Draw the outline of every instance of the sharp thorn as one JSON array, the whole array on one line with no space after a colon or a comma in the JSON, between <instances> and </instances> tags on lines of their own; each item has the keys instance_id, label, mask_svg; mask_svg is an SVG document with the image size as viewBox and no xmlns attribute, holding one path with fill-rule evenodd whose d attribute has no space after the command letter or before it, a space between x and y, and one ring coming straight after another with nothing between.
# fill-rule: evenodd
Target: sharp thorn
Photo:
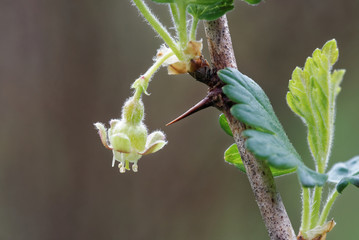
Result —
<instances>
[{"instance_id":1,"label":"sharp thorn","mask_svg":"<svg viewBox=\"0 0 359 240\"><path fill-rule=\"evenodd\" d=\"M168 126L181 120L197 112L213 105L213 103L209 97L207 96L203 99L180 116L172 121L166 124L166 126Z\"/></svg>"}]
</instances>

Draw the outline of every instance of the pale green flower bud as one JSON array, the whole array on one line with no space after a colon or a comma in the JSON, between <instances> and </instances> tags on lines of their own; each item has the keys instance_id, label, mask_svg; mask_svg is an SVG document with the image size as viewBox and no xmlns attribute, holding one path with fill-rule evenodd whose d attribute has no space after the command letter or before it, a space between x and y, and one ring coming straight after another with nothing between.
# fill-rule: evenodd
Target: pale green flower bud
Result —
<instances>
[{"instance_id":1,"label":"pale green flower bud","mask_svg":"<svg viewBox=\"0 0 359 240\"><path fill-rule=\"evenodd\" d=\"M137 163L141 156L156 152L162 148L167 144L164 133L160 131L156 131L148 135L147 129L143 122L144 108L141 100L136 101L135 99L131 98L127 100L123 109L122 119L114 119L110 121L110 129L107 130L103 123L96 123L94 124L98 131L102 142L105 147L113 151L113 160L112 165L113 167L116 161L120 162L118 166L121 173L123 173L127 170L130 170L129 166L132 162L132 170L137 173L138 167Z\"/></svg>"},{"instance_id":2,"label":"pale green flower bud","mask_svg":"<svg viewBox=\"0 0 359 240\"><path fill-rule=\"evenodd\" d=\"M130 97L125 103L122 110L122 118L126 120L127 122L135 124L139 123L143 120L144 116L144 106L141 100L142 99L138 100L134 99L134 97Z\"/></svg>"}]
</instances>

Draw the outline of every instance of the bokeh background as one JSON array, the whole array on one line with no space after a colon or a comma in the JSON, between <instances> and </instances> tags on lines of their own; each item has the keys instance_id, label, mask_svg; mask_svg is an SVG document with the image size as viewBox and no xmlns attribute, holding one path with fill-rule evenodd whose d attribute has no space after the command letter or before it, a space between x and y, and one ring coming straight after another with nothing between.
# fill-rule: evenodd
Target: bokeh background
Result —
<instances>
[{"instance_id":1,"label":"bokeh background","mask_svg":"<svg viewBox=\"0 0 359 240\"><path fill-rule=\"evenodd\" d=\"M128 0L0 0L0 239L22 240L57 239L122 239L126 240L199 239L213 240L218 239L268 239L265 229L245 175L223 162L223 152L233 141L220 130L217 122L218 112L214 109L208 109L169 127L163 126L205 96L207 88L188 76L168 76L164 68L158 73L149 87L150 97L144 97L146 109L146 123L150 130L161 129L166 132L169 144L159 152L142 158L139 163L139 173L120 174L117 168L111 168L112 153L102 146L92 124L97 121L106 122L119 116L123 102L132 93L129 89L132 82L149 67L157 49L161 43ZM359 93L359 1L317 0L296 1L280 0L268 0L255 8L237 0L235 11L229 13L228 17L239 69L260 83L270 98L276 111L290 138L309 166L313 167L306 141L306 129L300 120L292 114L285 102L288 81L295 66L303 66L306 57L328 40L336 37L340 50L340 60L335 67L348 69L338 98L335 139L330 166L337 161L344 161L359 153ZM327 239L359 240L359 229L357 225L359 191L351 186L340 197L331 214L338 223ZM295 174L277 179L277 184L295 229L299 229L301 205L299 185ZM171 26L166 7L150 4L166 26ZM202 23L198 36L204 38Z\"/></svg>"}]
</instances>

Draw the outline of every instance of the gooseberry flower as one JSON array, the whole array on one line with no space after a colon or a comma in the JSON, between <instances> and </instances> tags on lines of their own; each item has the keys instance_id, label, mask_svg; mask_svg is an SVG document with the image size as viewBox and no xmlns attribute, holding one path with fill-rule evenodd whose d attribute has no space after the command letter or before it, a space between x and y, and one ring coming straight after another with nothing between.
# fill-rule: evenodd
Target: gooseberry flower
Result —
<instances>
[{"instance_id":1,"label":"gooseberry flower","mask_svg":"<svg viewBox=\"0 0 359 240\"><path fill-rule=\"evenodd\" d=\"M97 129L103 144L106 148L112 150L113 156L112 167L116 161L120 162L118 166L121 173L123 173L127 170L130 170L129 166L132 162L132 170L137 173L138 167L137 163L141 156L156 152L161 149L167 144L164 133L160 131L155 131L148 135L147 127L143 124L144 112L144 107L141 99L137 99L134 96L126 101L122 111L122 119L114 119L110 121L110 128L106 129L105 125L99 122L95 123L94 125Z\"/></svg>"}]
</instances>

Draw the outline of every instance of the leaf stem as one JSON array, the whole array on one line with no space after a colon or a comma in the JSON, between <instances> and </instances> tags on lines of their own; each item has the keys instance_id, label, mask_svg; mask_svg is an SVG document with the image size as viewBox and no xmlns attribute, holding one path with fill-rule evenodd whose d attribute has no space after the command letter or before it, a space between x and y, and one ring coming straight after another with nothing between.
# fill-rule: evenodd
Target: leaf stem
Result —
<instances>
[{"instance_id":1,"label":"leaf stem","mask_svg":"<svg viewBox=\"0 0 359 240\"><path fill-rule=\"evenodd\" d=\"M172 19L177 33L177 37L180 37L178 36L179 34L179 15L177 5L174 3L170 3L169 5L171 12Z\"/></svg>"},{"instance_id":2,"label":"leaf stem","mask_svg":"<svg viewBox=\"0 0 359 240\"><path fill-rule=\"evenodd\" d=\"M310 197L310 192L309 188L306 188L302 187L302 202L303 206L302 215L302 221L300 229L304 233L309 230L311 214Z\"/></svg>"},{"instance_id":3,"label":"leaf stem","mask_svg":"<svg viewBox=\"0 0 359 240\"><path fill-rule=\"evenodd\" d=\"M171 36L166 29L161 23L152 13L148 6L141 0L133 0L133 1L143 16L164 41L172 50L176 56L180 59L182 59L182 56L175 41Z\"/></svg>"},{"instance_id":4,"label":"leaf stem","mask_svg":"<svg viewBox=\"0 0 359 240\"><path fill-rule=\"evenodd\" d=\"M310 227L311 229L317 226L318 221L320 212L321 201L322 195L322 187L320 187L316 186L314 190L312 205L311 218L311 222Z\"/></svg>"},{"instance_id":5,"label":"leaf stem","mask_svg":"<svg viewBox=\"0 0 359 240\"><path fill-rule=\"evenodd\" d=\"M296 237L283 203L279 194L276 190L275 183L269 167L266 162L255 159L253 155L245 149L245 140L241 134L245 128L244 124L237 121L230 112L230 106L222 101L218 101L215 106L224 112L226 116L234 137L236 143L247 171L247 176L251 185L254 195L271 240L285 239L288 240L295 240ZM231 38L229 31L226 14L214 21L204 21L206 35L213 68L217 70L229 67L237 68ZM215 72L212 79L206 81L208 86L221 86ZM223 100L222 96L218 98Z\"/></svg>"},{"instance_id":6,"label":"leaf stem","mask_svg":"<svg viewBox=\"0 0 359 240\"><path fill-rule=\"evenodd\" d=\"M186 48L188 39L187 38L187 24L186 9L186 5L184 2L180 1L178 1L177 4L179 12L179 24L178 31L180 46L181 52Z\"/></svg>"},{"instance_id":7,"label":"leaf stem","mask_svg":"<svg viewBox=\"0 0 359 240\"><path fill-rule=\"evenodd\" d=\"M323 225L325 222L333 205L334 201L335 201L339 194L339 192L335 189L334 189L330 196L329 196L325 205L323 209L319 220L318 225Z\"/></svg>"},{"instance_id":8,"label":"leaf stem","mask_svg":"<svg viewBox=\"0 0 359 240\"><path fill-rule=\"evenodd\" d=\"M196 40L196 36L197 28L199 20L197 17L192 17L192 23L191 27L190 40Z\"/></svg>"}]
</instances>

